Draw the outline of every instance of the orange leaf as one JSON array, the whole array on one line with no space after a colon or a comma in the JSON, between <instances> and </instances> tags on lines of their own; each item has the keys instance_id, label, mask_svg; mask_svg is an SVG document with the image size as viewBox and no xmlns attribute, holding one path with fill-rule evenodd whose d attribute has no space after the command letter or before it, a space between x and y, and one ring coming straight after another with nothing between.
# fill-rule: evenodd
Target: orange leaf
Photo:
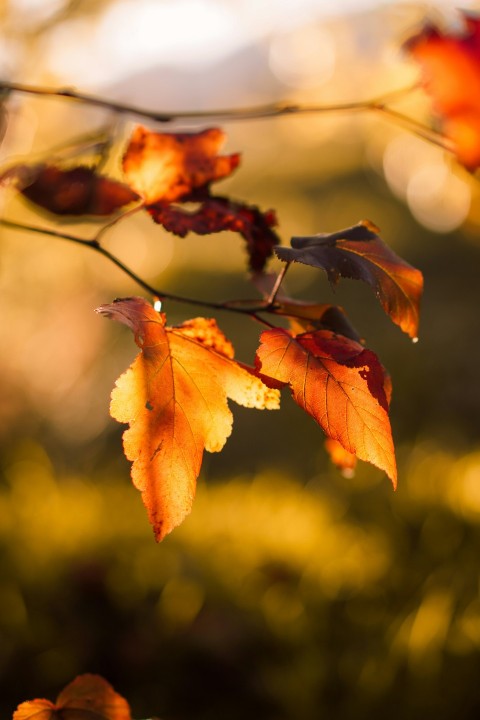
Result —
<instances>
[{"instance_id":1,"label":"orange leaf","mask_svg":"<svg viewBox=\"0 0 480 720\"><path fill-rule=\"evenodd\" d=\"M180 208L162 204L149 206L148 210L155 222L160 224L169 231L183 238L191 231L201 235L215 233L227 230L239 233L246 241L250 269L256 271L262 271L268 258L272 255L273 247L279 242L279 238L272 229L277 223L276 217L273 211L262 213L257 207L232 201L227 198L209 196L202 201L200 207L194 211L187 211Z\"/></svg>"},{"instance_id":2,"label":"orange leaf","mask_svg":"<svg viewBox=\"0 0 480 720\"><path fill-rule=\"evenodd\" d=\"M166 203L178 200L207 187L212 182L228 176L238 166L240 158L238 154L219 156L218 152L226 139L221 129L213 128L194 133L154 133L140 126L133 133L123 159L123 169L131 187L142 196L148 205L161 202Z\"/></svg>"},{"instance_id":3,"label":"orange leaf","mask_svg":"<svg viewBox=\"0 0 480 720\"><path fill-rule=\"evenodd\" d=\"M385 245L377 234L378 229L368 221L363 221L354 226L331 234L320 233L310 237L294 237L291 241L292 248L281 247L275 248L275 252L280 259L288 262L295 261L323 269L327 272L330 282L335 283L342 277L362 280L372 286L384 310L397 325L412 338L416 338L418 331L420 300L423 288L423 277L421 272L408 264Z\"/></svg>"},{"instance_id":4,"label":"orange leaf","mask_svg":"<svg viewBox=\"0 0 480 720\"><path fill-rule=\"evenodd\" d=\"M60 693L55 704L45 699L38 699L21 703L13 715L13 720L131 720L130 708L126 700L112 689L110 684L98 675L86 674L78 677Z\"/></svg>"},{"instance_id":5,"label":"orange leaf","mask_svg":"<svg viewBox=\"0 0 480 720\"><path fill-rule=\"evenodd\" d=\"M267 388L258 377L233 359L233 347L220 330L213 319L195 318L178 327L166 327L164 314L158 314L143 298L127 298L98 308L99 312L130 326L141 351L131 366L117 381L112 396L110 411L113 418L130 425L124 434L124 448L127 458L133 462L132 479L135 486L140 490L157 540L161 540L179 524L191 510L204 449L212 452L221 451L231 431L233 419L227 403L227 397L246 407L275 409L279 407L279 394L277 390Z\"/></svg>"},{"instance_id":6,"label":"orange leaf","mask_svg":"<svg viewBox=\"0 0 480 720\"><path fill-rule=\"evenodd\" d=\"M7 170L8 180L17 175L20 192L31 202L56 215L83 215L106 216L110 215L121 207L139 199L138 195L126 185L97 174L94 169L84 166L63 170L55 166L40 165L35 167L21 166Z\"/></svg>"},{"instance_id":7,"label":"orange leaf","mask_svg":"<svg viewBox=\"0 0 480 720\"><path fill-rule=\"evenodd\" d=\"M345 450L340 443L332 438L327 438L324 444L332 462L342 473L345 477L349 478L353 477L355 468L357 463L357 459L355 455Z\"/></svg>"},{"instance_id":8,"label":"orange leaf","mask_svg":"<svg viewBox=\"0 0 480 720\"><path fill-rule=\"evenodd\" d=\"M396 488L397 475L394 450L388 413L388 401L385 391L386 382L383 369L375 354L353 341L327 330L305 333L294 337L285 330L279 328L263 332L257 355L258 370L263 374L289 385L294 401L315 419L327 436L338 441L345 450L385 471Z\"/></svg>"},{"instance_id":9,"label":"orange leaf","mask_svg":"<svg viewBox=\"0 0 480 720\"><path fill-rule=\"evenodd\" d=\"M480 165L480 18L461 13L466 27L463 35L443 33L433 26L429 25L406 43L406 48L421 67L423 85L432 98L435 111L441 120L444 133L453 143L458 160L472 171Z\"/></svg>"}]
</instances>

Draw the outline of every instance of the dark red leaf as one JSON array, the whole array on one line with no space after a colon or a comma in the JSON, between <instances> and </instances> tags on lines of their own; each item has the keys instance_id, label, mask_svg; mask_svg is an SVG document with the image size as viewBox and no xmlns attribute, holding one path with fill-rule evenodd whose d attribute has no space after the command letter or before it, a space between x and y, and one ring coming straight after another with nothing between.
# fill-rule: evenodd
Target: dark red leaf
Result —
<instances>
[{"instance_id":1,"label":"dark red leaf","mask_svg":"<svg viewBox=\"0 0 480 720\"><path fill-rule=\"evenodd\" d=\"M215 233L228 230L239 233L246 241L250 269L254 271L261 271L272 254L273 247L279 243L278 235L271 229L277 224L275 213L271 210L263 213L256 207L237 202L231 201L227 198L209 196L204 199L196 210L189 211L177 206L162 204L149 205L147 209L155 222L162 225L165 229L181 237L185 237L190 231L200 235Z\"/></svg>"},{"instance_id":2,"label":"dark red leaf","mask_svg":"<svg viewBox=\"0 0 480 720\"><path fill-rule=\"evenodd\" d=\"M19 190L28 200L56 215L65 215L80 216L84 215L107 216L124 206L140 198L132 189L126 185L98 174L93 168L82 166L64 170L55 166L41 165L31 168L20 166L19 171L20 185ZM23 184L22 179L28 177L27 184Z\"/></svg>"}]
</instances>

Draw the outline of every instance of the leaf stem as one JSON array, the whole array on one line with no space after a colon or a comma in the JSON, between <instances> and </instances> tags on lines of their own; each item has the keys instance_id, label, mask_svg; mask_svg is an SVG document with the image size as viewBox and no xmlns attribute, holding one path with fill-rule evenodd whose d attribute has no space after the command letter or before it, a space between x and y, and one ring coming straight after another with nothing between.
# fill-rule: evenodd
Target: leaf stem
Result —
<instances>
[{"instance_id":1,"label":"leaf stem","mask_svg":"<svg viewBox=\"0 0 480 720\"><path fill-rule=\"evenodd\" d=\"M271 308L274 304L277 295L281 285L289 268L291 264L291 261L287 261L278 275L269 296L266 301L266 307Z\"/></svg>"}]
</instances>

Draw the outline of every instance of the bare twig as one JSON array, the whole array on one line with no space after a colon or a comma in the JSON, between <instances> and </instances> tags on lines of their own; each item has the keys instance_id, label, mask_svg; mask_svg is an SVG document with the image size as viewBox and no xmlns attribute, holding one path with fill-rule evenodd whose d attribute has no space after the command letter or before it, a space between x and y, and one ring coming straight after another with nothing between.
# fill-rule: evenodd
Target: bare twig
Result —
<instances>
[{"instance_id":1,"label":"bare twig","mask_svg":"<svg viewBox=\"0 0 480 720\"><path fill-rule=\"evenodd\" d=\"M246 315L269 327L273 326L257 314L261 312L270 312L265 302L259 301L256 307L244 307L235 304L231 301L223 302L215 302L173 294L154 287L136 273L112 253L100 245L98 238L99 234L93 238L83 238L67 233L49 228L44 228L12 221L4 218L0 218L0 225L13 230L29 232L46 235L78 244L95 251L107 259L135 282L140 287L146 291L153 297L212 309Z\"/></svg>"}]
</instances>

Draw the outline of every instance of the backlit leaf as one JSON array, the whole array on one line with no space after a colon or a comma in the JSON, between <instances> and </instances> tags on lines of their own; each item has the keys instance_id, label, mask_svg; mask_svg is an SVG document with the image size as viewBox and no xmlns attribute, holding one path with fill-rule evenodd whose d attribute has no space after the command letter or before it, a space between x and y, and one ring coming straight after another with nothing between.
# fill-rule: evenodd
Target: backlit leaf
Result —
<instances>
[{"instance_id":1,"label":"backlit leaf","mask_svg":"<svg viewBox=\"0 0 480 720\"><path fill-rule=\"evenodd\" d=\"M480 18L462 13L465 29L463 34L445 33L430 24L406 43L406 48L421 67L423 85L432 98L434 110L442 124L442 130L452 142L458 159L472 171L480 165Z\"/></svg>"},{"instance_id":2,"label":"backlit leaf","mask_svg":"<svg viewBox=\"0 0 480 720\"><path fill-rule=\"evenodd\" d=\"M418 331L420 300L423 288L423 277L420 271L412 267L388 248L378 235L378 229L366 220L354 226L331 234L322 233L309 237L294 237L291 241L292 248L280 247L275 248L275 252L280 259L287 262L294 261L324 269L331 283L336 284L341 277L363 280L373 288L384 310L397 325L412 338L416 338Z\"/></svg>"},{"instance_id":3,"label":"backlit leaf","mask_svg":"<svg viewBox=\"0 0 480 720\"><path fill-rule=\"evenodd\" d=\"M55 703L42 699L38 699L21 703L13 715L13 720L131 720L130 708L126 700L112 689L110 684L98 675L85 674L78 677L60 693Z\"/></svg>"},{"instance_id":4,"label":"backlit leaf","mask_svg":"<svg viewBox=\"0 0 480 720\"><path fill-rule=\"evenodd\" d=\"M166 327L164 314L158 314L143 298L127 298L99 308L99 312L132 328L141 351L128 370L119 378L113 391L110 411L113 418L130 425L124 434L124 448L127 458L133 462L132 477L135 486L140 490L157 540L162 540L191 510L204 449L213 452L221 450L231 432L233 419L227 402L229 398L246 407L276 409L279 405L278 390L267 388L258 377L234 360L233 347L220 330L213 319L197 318L176 327Z\"/></svg>"},{"instance_id":5,"label":"backlit leaf","mask_svg":"<svg viewBox=\"0 0 480 720\"><path fill-rule=\"evenodd\" d=\"M206 189L212 182L228 176L239 165L240 154L220 155L218 153L225 140L225 134L218 127L191 133L154 133L139 125L132 135L123 159L123 169L130 186L141 195L147 205L158 203L167 203L179 200L197 191Z\"/></svg>"},{"instance_id":6,"label":"backlit leaf","mask_svg":"<svg viewBox=\"0 0 480 720\"><path fill-rule=\"evenodd\" d=\"M97 174L93 168L82 166L64 170L55 166L41 165L36 167L20 166L18 170L20 192L31 202L56 215L64 215L81 216L85 215L100 216L106 216L110 215L122 207L139 199L138 194L124 184Z\"/></svg>"},{"instance_id":7,"label":"backlit leaf","mask_svg":"<svg viewBox=\"0 0 480 720\"><path fill-rule=\"evenodd\" d=\"M257 367L260 372L288 385L296 403L316 420L327 436L338 441L345 450L385 471L395 488L397 480L396 463L389 419L384 370L374 353L349 339L325 330L301 334L294 337L285 330L279 328L262 332L260 346L257 352Z\"/></svg>"},{"instance_id":8,"label":"backlit leaf","mask_svg":"<svg viewBox=\"0 0 480 720\"><path fill-rule=\"evenodd\" d=\"M271 211L263 213L256 207L232 201L227 198L210 196L202 201L198 209L191 211L185 210L177 206L156 204L148 206L148 210L153 219L171 232L182 237L186 236L188 232L192 231L200 235L215 233L227 230L239 233L246 241L250 269L254 271L261 271L273 251L273 247L279 243L279 238L272 229L277 223L275 213Z\"/></svg>"}]
</instances>

